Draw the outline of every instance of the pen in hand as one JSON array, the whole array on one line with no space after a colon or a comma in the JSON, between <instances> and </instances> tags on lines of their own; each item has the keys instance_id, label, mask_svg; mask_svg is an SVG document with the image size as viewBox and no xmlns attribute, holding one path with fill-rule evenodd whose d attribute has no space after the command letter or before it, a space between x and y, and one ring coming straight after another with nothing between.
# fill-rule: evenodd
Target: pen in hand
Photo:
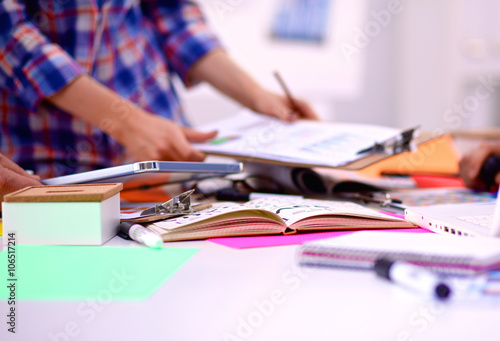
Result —
<instances>
[{"instance_id":1,"label":"pen in hand","mask_svg":"<svg viewBox=\"0 0 500 341\"><path fill-rule=\"evenodd\" d=\"M293 97L289 89L286 85L279 73L275 70L274 75L284 92L288 99L291 105L293 110L289 115L290 118L296 116L300 111L299 107Z\"/></svg>"}]
</instances>

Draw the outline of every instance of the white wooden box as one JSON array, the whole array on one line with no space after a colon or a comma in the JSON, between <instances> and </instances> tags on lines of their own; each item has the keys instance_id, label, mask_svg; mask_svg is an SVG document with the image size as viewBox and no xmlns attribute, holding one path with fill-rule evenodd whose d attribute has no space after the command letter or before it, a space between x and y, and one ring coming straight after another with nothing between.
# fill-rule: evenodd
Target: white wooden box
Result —
<instances>
[{"instance_id":1,"label":"white wooden box","mask_svg":"<svg viewBox=\"0 0 500 341\"><path fill-rule=\"evenodd\" d=\"M10 232L16 232L18 244L80 245L101 245L116 235L119 222L120 202L119 193L123 187L121 183L118 184L97 184L75 185L43 186L29 187L5 196L2 205L2 211L4 235Z\"/></svg>"}]
</instances>

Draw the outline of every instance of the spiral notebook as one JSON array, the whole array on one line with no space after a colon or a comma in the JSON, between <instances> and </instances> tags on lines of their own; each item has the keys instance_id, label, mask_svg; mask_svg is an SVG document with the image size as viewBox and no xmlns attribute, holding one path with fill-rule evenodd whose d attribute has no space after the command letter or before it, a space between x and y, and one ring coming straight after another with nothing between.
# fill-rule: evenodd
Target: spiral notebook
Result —
<instances>
[{"instance_id":1,"label":"spiral notebook","mask_svg":"<svg viewBox=\"0 0 500 341\"><path fill-rule=\"evenodd\" d=\"M461 238L427 233L419 234L412 234L395 232L363 231L340 237L325 239L304 244L299 249L298 257L300 265L311 266L337 267L366 269L372 269L375 261L380 258L389 258L395 260L402 260L422 266L439 273L459 275L469 275L500 268L500 239L479 237L473 238Z\"/></svg>"}]
</instances>

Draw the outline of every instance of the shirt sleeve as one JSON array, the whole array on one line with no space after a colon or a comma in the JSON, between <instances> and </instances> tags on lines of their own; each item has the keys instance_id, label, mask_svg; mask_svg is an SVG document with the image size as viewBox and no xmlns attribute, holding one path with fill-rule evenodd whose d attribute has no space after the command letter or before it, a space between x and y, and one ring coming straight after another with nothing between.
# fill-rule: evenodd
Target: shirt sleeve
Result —
<instances>
[{"instance_id":1,"label":"shirt sleeve","mask_svg":"<svg viewBox=\"0 0 500 341\"><path fill-rule=\"evenodd\" d=\"M84 72L83 68L65 51L58 45L52 43L44 36L27 15L24 6L16 0L5 0L0 2L0 87L12 91L30 107L33 111L37 111L39 104L43 99L56 93Z\"/></svg>"},{"instance_id":2,"label":"shirt sleeve","mask_svg":"<svg viewBox=\"0 0 500 341\"><path fill-rule=\"evenodd\" d=\"M177 0L164 1L144 0L141 3L144 14L152 21L159 35L160 42L169 66L174 72L178 74L186 86L192 86L194 80L188 79L188 72L195 63L207 53L221 47L221 45L219 41L206 23L198 6L189 1Z\"/></svg>"}]
</instances>

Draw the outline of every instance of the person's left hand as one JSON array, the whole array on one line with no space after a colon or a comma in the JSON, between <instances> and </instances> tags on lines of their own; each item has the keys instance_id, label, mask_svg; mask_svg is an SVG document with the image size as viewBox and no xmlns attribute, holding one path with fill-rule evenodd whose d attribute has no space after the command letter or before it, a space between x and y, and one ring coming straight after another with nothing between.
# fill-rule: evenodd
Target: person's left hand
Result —
<instances>
[{"instance_id":1,"label":"person's left hand","mask_svg":"<svg viewBox=\"0 0 500 341\"><path fill-rule=\"evenodd\" d=\"M257 97L253 110L262 114L279 118L281 120L291 122L300 118L305 119L318 120L318 118L314 111L307 102L300 99L293 99L293 104L286 96L277 94L263 89Z\"/></svg>"},{"instance_id":2,"label":"person's left hand","mask_svg":"<svg viewBox=\"0 0 500 341\"><path fill-rule=\"evenodd\" d=\"M38 177L33 175L31 175L9 159L1 154L0 155L0 201L2 201L4 195L29 186L38 186L42 184L37 181Z\"/></svg>"}]
</instances>

